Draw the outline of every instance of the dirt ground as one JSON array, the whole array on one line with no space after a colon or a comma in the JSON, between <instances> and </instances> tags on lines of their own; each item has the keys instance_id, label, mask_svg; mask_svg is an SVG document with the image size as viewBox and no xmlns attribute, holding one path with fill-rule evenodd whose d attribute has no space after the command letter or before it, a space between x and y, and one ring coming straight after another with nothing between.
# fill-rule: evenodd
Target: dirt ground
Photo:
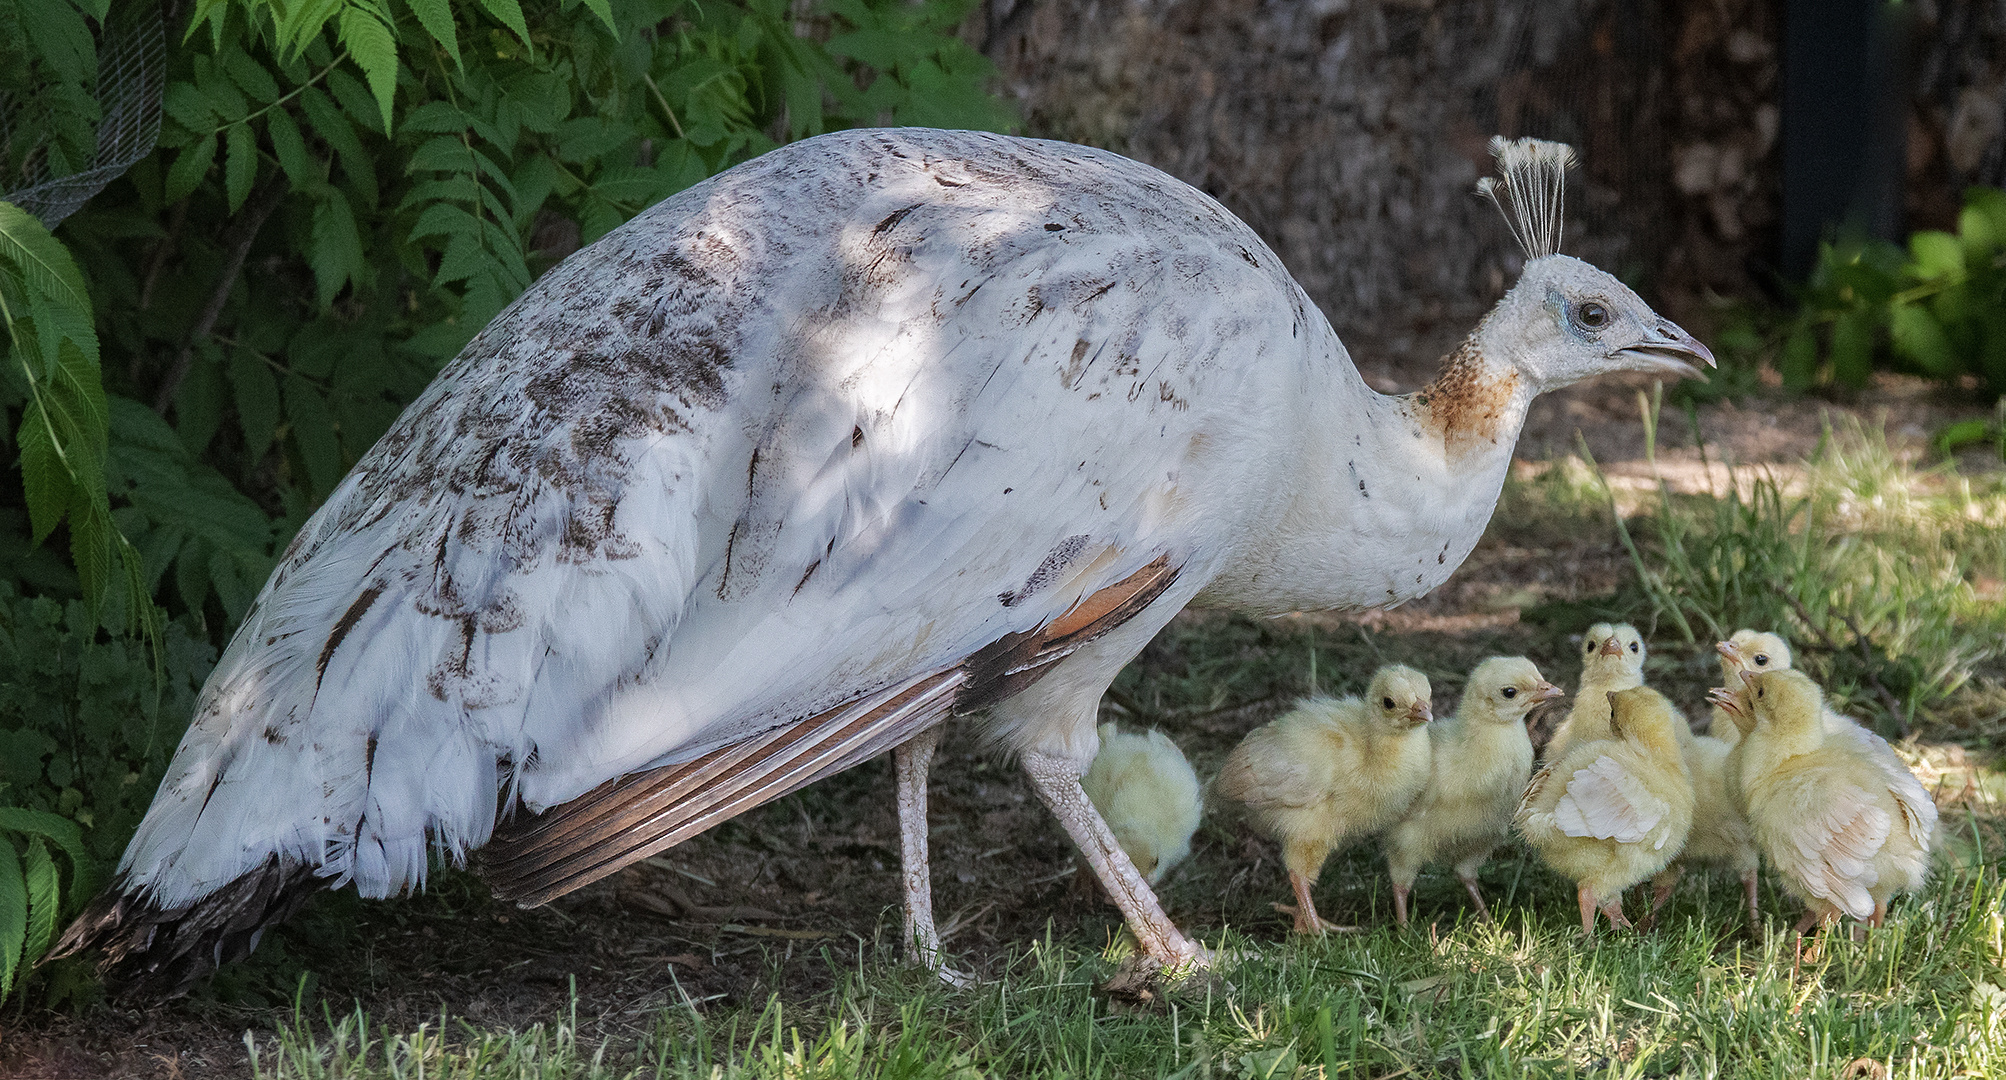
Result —
<instances>
[{"instance_id":1,"label":"dirt ground","mask_svg":"<svg viewBox=\"0 0 2006 1080\"><path fill-rule=\"evenodd\" d=\"M536 911L500 907L470 873L445 872L426 895L384 903L326 894L268 939L258 956L187 999L144 1007L106 1003L75 1017L28 1011L0 1019L0 1077L173 1077L245 1074L244 1031L265 1032L287 1019L294 988L305 978L311 1018L361 1005L376 1023L403 1030L448 1014L479 1025L525 1026L566 1012L574 984L586 1036L636 1037L662 1008L688 1001L705 1010L815 995L849 973L922 978L882 966L897 939L897 836L889 762L882 758L734 820L663 855ZM1218 614L1184 613L1121 677L1103 715L1129 725L1160 724L1209 777L1240 735L1281 712L1314 681L1324 691L1356 690L1378 663L1400 660L1434 677L1438 712L1451 707L1463 673L1487 654L1526 653L1551 677L1571 683L1579 671L1566 621L1521 618L1537 605L1607 596L1626 578L1628 561L1604 529L1559 536L1496 527L1444 589L1399 611L1359 616L1308 615L1258 622ZM1097 946L1119 930L1114 912L1082 889L1070 845L1018 775L978 744L973 721L952 726L935 768L931 815L936 903L946 944L962 966L994 973L1015 949L1050 934ZM1799 459L1816 445L1827 413L1885 424L1892 441L1919 453L1931 429L1974 411L1923 385L1890 379L1869 396L1873 407L1768 397L1701 410L1710 450L1750 462ZM1285 890L1275 849L1225 817L1209 817L1191 858L1161 890L1168 911L1200 936L1229 923L1260 936L1282 937L1288 923L1268 908ZM1607 381L1540 400L1519 446L1529 463L1570 451L1578 430L1611 474L1645 473L1635 384ZM1385 921L1391 896L1369 845L1334 861L1323 875L1318 906L1337 921ZM1486 872L1483 886L1507 908L1560 887L1518 858L1498 858ZM1709 657L1662 651L1652 678L1678 700L1694 704L1713 675ZM1430 873L1416 892L1420 919L1454 921L1468 904L1453 877ZM1364 368L1385 389L1410 389L1426 379L1427 362ZM1661 459L1696 460L1691 440L1668 415ZM1966 469L1997 468L1974 454Z\"/></svg>"}]
</instances>

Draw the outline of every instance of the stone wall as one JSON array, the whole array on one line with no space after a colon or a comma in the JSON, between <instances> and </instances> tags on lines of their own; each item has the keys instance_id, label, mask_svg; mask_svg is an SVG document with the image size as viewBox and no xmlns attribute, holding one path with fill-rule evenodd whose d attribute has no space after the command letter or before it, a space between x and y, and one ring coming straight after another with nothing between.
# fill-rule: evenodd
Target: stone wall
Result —
<instances>
[{"instance_id":1,"label":"stone wall","mask_svg":"<svg viewBox=\"0 0 2006 1080\"><path fill-rule=\"evenodd\" d=\"M1485 145L1493 133L1559 138L1575 145L1583 160L1571 186L1566 250L1620 274L1675 317L1704 323L1707 294L1746 294L1763 285L1776 243L1780 202L1778 82L1782 5L1761 0L988 0L971 29L1024 111L1027 133L1101 145L1155 164L1217 197L1265 236L1343 333L1373 337L1394 351L1435 348L1463 332L1515 276L1519 257L1495 211L1470 193L1490 165ZM2000 103L2006 84L2006 0L1913 4L1917 102L1910 135L1910 216L1939 228L1964 184L2001 171Z\"/></svg>"}]
</instances>

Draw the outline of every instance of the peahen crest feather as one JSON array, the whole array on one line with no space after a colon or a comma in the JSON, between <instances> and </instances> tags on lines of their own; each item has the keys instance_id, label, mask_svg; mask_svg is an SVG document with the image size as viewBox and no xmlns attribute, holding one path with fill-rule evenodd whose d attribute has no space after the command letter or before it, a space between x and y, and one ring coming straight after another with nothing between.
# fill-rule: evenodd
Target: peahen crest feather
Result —
<instances>
[{"instance_id":1,"label":"peahen crest feather","mask_svg":"<svg viewBox=\"0 0 2006 1080\"><path fill-rule=\"evenodd\" d=\"M1562 236L1566 170L1577 162L1573 149L1565 143L1529 138L1509 140L1495 135L1488 146L1503 176L1503 183L1489 176L1478 180L1477 193L1492 200L1530 260L1558 253Z\"/></svg>"}]
</instances>

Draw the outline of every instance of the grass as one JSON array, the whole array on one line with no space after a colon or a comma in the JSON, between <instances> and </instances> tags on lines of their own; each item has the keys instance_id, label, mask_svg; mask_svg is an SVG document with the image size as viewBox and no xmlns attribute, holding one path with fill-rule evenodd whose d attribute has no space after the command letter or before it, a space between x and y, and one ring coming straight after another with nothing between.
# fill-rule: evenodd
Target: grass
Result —
<instances>
[{"instance_id":1,"label":"grass","mask_svg":"<svg viewBox=\"0 0 2006 1080\"><path fill-rule=\"evenodd\" d=\"M1014 955L1001 977L964 992L947 991L907 968L838 965L835 989L803 1000L776 994L759 1007L708 1011L689 1003L661 1011L650 1034L632 1046L582 1043L576 1017L518 1032L483 1029L444 1018L411 1031L379 1031L359 1012L247 1037L258 1077L276 1080L671 1078L942 1077L1305 1077L1985 1076L2006 1074L2006 951L2002 953L2002 889L1995 863L1941 874L1921 900L1901 905L1887 927L1863 944L1831 940L1814 963L1799 962L1777 923L1763 942L1733 933L1735 889L1723 878L1686 918L1653 935L1606 935L1591 947L1578 942L1564 902L1516 913L1500 928L1466 923L1402 934L1389 928L1307 944L1250 939L1230 929L1212 942L1240 960L1172 995L1161 1010L1122 1013L1090 988L1113 970L1107 953L1050 938Z\"/></svg>"}]
</instances>

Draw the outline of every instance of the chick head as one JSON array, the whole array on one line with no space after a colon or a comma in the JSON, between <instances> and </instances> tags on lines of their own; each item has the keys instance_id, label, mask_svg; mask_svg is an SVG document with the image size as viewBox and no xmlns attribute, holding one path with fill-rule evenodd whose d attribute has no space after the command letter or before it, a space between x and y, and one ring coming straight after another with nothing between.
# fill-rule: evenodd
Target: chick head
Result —
<instances>
[{"instance_id":1,"label":"chick head","mask_svg":"<svg viewBox=\"0 0 2006 1080\"><path fill-rule=\"evenodd\" d=\"M1749 691L1740 672L1730 675L1728 681L1736 685L1711 688L1706 695L1708 702L1728 715L1739 730L1745 735L1753 730L1755 721L1749 699Z\"/></svg>"},{"instance_id":2,"label":"chick head","mask_svg":"<svg viewBox=\"0 0 2006 1080\"><path fill-rule=\"evenodd\" d=\"M1742 673L1786 669L1792 668L1792 656L1788 644L1776 634L1748 629L1737 630L1728 640L1716 643L1725 684L1730 688L1739 686Z\"/></svg>"},{"instance_id":3,"label":"chick head","mask_svg":"<svg viewBox=\"0 0 2006 1080\"><path fill-rule=\"evenodd\" d=\"M1523 657L1494 657L1484 661L1472 672L1458 713L1481 721L1500 723L1522 723L1530 709L1563 696L1564 691L1544 679L1531 661Z\"/></svg>"},{"instance_id":4,"label":"chick head","mask_svg":"<svg viewBox=\"0 0 2006 1080\"><path fill-rule=\"evenodd\" d=\"M1824 704L1822 692L1810 677L1799 671L1786 669L1766 672L1746 672L1742 676L1748 702L1756 725L1769 725L1784 733L1822 733Z\"/></svg>"},{"instance_id":5,"label":"chick head","mask_svg":"<svg viewBox=\"0 0 2006 1080\"><path fill-rule=\"evenodd\" d=\"M1596 623L1584 634L1583 647L1584 679L1591 671L1611 675L1621 672L1641 674L1647 653L1641 634L1636 628L1628 624Z\"/></svg>"},{"instance_id":6,"label":"chick head","mask_svg":"<svg viewBox=\"0 0 2006 1080\"><path fill-rule=\"evenodd\" d=\"M1641 686L1625 690L1607 692L1611 708L1611 733L1620 738L1633 738L1646 741L1669 740L1676 746L1677 727L1686 723L1673 704L1659 692L1648 687Z\"/></svg>"},{"instance_id":7,"label":"chick head","mask_svg":"<svg viewBox=\"0 0 2006 1080\"><path fill-rule=\"evenodd\" d=\"M1379 723L1394 728L1406 728L1427 722L1433 718L1431 703L1431 686L1425 674L1403 665L1389 665L1376 671L1368 688L1367 701Z\"/></svg>"},{"instance_id":8,"label":"chick head","mask_svg":"<svg viewBox=\"0 0 2006 1080\"><path fill-rule=\"evenodd\" d=\"M1518 281L1477 328L1477 343L1487 355L1511 357L1519 371L1541 392L1554 390L1593 376L1622 371L1644 371L1674 378L1699 375L1697 364L1714 365L1713 355L1687 332L1659 314L1616 278L1582 260L1552 253L1528 262Z\"/></svg>"}]
</instances>

